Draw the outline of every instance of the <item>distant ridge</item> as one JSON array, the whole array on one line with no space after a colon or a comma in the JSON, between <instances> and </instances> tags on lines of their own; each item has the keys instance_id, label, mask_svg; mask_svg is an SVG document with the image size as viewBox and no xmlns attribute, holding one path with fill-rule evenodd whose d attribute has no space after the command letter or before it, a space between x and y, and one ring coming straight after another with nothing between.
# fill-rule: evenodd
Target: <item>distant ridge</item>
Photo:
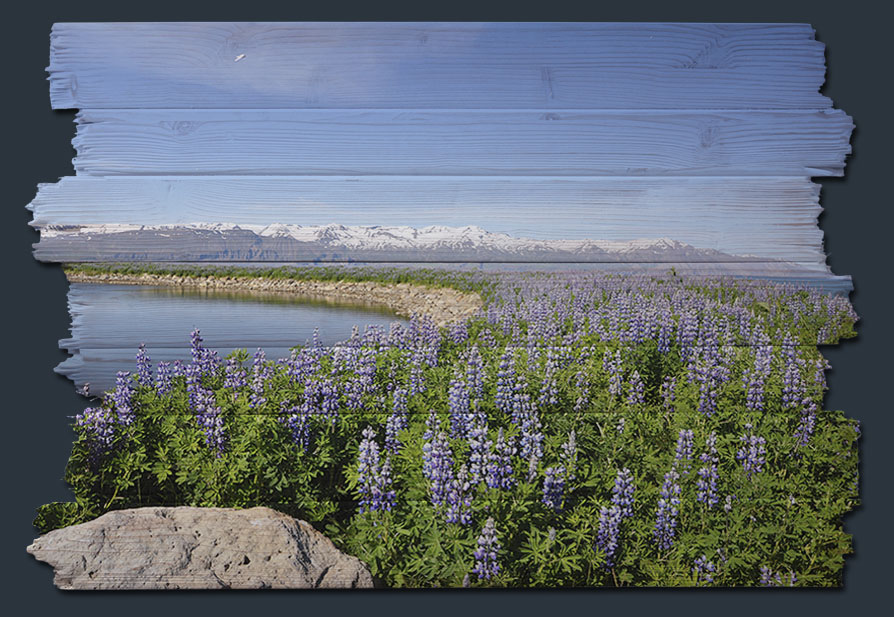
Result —
<instances>
[{"instance_id":1,"label":"distant ridge","mask_svg":"<svg viewBox=\"0 0 894 617\"><path fill-rule=\"evenodd\" d=\"M624 241L515 238L505 233L493 233L476 226L453 227L435 226L416 228L405 226L348 226L334 223L315 227L277 223L266 225L226 223L188 223L165 225L108 224L76 225L50 225L41 227L41 241L35 248L40 259L77 261L103 260L314 261L408 260L421 261L620 262L741 262L772 261L765 258L731 255L713 249L699 248L668 238L643 238Z\"/></svg>"}]
</instances>

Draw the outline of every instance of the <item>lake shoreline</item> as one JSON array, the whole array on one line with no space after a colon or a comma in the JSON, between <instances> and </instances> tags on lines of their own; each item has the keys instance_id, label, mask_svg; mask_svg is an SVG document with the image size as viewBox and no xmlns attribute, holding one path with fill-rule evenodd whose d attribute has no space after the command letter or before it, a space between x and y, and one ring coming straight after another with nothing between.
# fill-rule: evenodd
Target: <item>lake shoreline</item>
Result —
<instances>
[{"instance_id":1,"label":"lake shoreline","mask_svg":"<svg viewBox=\"0 0 894 617\"><path fill-rule=\"evenodd\" d=\"M410 317L414 314L429 316L439 327L462 321L478 313L484 304L478 294L460 291L446 287L434 288L406 283L382 283L370 281L323 281L282 278L220 276L187 276L179 274L156 274L86 273L74 271L65 271L68 282L110 284L151 285L214 290L225 290L268 293L273 292L318 299L382 306L401 316Z\"/></svg>"}]
</instances>

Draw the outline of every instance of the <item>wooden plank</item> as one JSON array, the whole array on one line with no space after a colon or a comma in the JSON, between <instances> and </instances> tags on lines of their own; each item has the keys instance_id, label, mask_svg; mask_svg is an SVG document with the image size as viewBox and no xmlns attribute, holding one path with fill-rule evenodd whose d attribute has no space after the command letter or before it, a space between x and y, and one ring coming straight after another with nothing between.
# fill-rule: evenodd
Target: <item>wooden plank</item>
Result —
<instances>
[{"instance_id":1,"label":"wooden plank","mask_svg":"<svg viewBox=\"0 0 894 617\"><path fill-rule=\"evenodd\" d=\"M78 174L99 175L384 175L649 175L842 176L853 123L842 111L796 112L557 112L469 110L459 111L329 110L88 110L78 113L78 131L73 143L79 154L73 163Z\"/></svg>"},{"instance_id":2,"label":"wooden plank","mask_svg":"<svg viewBox=\"0 0 894 617\"><path fill-rule=\"evenodd\" d=\"M320 259L370 261L519 261L506 254L470 258L459 244L439 251L390 251L389 234L413 234L406 247L420 246L414 234L430 225L451 227L443 233L454 239L458 233L471 243L503 241L495 233L542 242L573 241L627 242L641 238L668 238L688 245L725 254L678 258L669 252L656 260L639 253L620 261L743 261L780 260L823 264L822 233L817 227L818 187L807 178L669 177L531 177L397 176L231 177L68 177L55 184L44 184L29 207L35 214L33 224L44 232L35 252L38 259L54 261L105 260L151 260L296 261ZM244 232L276 237L282 234L274 228L249 230L273 224L322 227L330 248L308 245L306 253L280 258L231 252L226 256L210 254L203 242L239 224ZM529 252L520 261L607 261L600 255L541 259ZM100 233L116 230L128 233L123 244L100 243ZM87 228L91 235L72 236L63 226L114 225L118 228ZM341 250L346 238L352 248L383 245L386 250L370 254ZM179 226L178 235L163 229L141 230L120 225ZM180 231L199 224L204 226L195 241ZM359 236L357 229L342 229L343 225L376 229ZM435 238L437 230L429 230L421 242ZM208 224L221 224L223 229L208 228Z\"/></svg>"},{"instance_id":3,"label":"wooden plank","mask_svg":"<svg viewBox=\"0 0 894 617\"><path fill-rule=\"evenodd\" d=\"M53 108L158 108L549 109L826 109L832 102L818 92L824 80L824 45L814 39L811 26L794 24L456 23L58 23L52 29L49 74Z\"/></svg>"}]
</instances>

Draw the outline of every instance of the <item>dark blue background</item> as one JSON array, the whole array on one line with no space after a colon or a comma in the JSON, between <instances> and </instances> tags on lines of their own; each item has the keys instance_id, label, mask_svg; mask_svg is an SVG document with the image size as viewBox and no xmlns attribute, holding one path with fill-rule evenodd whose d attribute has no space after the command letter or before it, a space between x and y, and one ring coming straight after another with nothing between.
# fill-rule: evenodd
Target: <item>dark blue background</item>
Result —
<instances>
[{"instance_id":1,"label":"dark blue background","mask_svg":"<svg viewBox=\"0 0 894 617\"><path fill-rule=\"evenodd\" d=\"M2 241L4 276L0 305L3 311L3 405L0 439L2 470L3 608L11 614L93 614L98 610L130 615L179 613L244 614L262 611L449 614L467 610L524 614L580 612L586 614L690 612L751 616L758 612L804 614L878 613L887 604L891 576L892 498L891 465L892 413L890 400L892 339L890 323L892 250L891 147L891 20L870 2L792 2L747 0L739 3L638 1L569 3L552 0L535 4L471 2L320 2L312 8L295 1L194 2L158 0L143 2L32 1L7 7L4 16L0 63L2 74L4 187ZM823 92L854 118L857 127L845 179L823 179L821 202L826 209L820 220L834 273L852 275L857 289L851 297L862 319L858 339L824 351L832 364L826 408L841 409L864 422L861 469L863 506L846 518L846 529L853 535L856 554L848 559L843 590L800 590L554 590L550 591L315 593L62 593L52 586L50 568L33 560L24 550L36 533L30 522L38 504L71 498L61 479L73 438L66 418L84 407L69 382L51 372L64 357L56 342L69 334L65 280L59 267L38 264L30 257L30 245L39 238L27 225L31 214L23 208L34 196L36 184L72 174L73 112L51 112L44 69L48 63L49 31L54 21L137 21L322 20L445 20L807 22L827 46L828 80Z\"/></svg>"}]
</instances>

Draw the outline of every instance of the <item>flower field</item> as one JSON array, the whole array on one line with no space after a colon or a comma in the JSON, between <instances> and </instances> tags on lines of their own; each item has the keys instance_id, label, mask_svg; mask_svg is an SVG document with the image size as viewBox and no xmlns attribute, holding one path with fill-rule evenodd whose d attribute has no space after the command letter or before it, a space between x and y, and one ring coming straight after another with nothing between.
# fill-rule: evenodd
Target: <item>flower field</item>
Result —
<instances>
[{"instance_id":1,"label":"flower field","mask_svg":"<svg viewBox=\"0 0 894 617\"><path fill-rule=\"evenodd\" d=\"M844 559L852 547L840 518L858 504L858 422L822 408L827 364L817 348L853 336L856 316L846 298L759 281L538 273L441 275L421 271L369 275L371 280L414 280L478 291L486 303L479 316L440 329L422 317L386 330L370 326L334 348L311 342L281 360L242 350L220 359L193 331L190 362L151 363L151 349L139 348L133 373L119 373L117 387L75 418L76 441L66 473L77 502L48 504L39 510L36 525L46 530L91 519L108 510L150 505L269 506L311 522L342 549L368 563L373 574L388 586L840 586Z\"/></svg>"}]
</instances>

